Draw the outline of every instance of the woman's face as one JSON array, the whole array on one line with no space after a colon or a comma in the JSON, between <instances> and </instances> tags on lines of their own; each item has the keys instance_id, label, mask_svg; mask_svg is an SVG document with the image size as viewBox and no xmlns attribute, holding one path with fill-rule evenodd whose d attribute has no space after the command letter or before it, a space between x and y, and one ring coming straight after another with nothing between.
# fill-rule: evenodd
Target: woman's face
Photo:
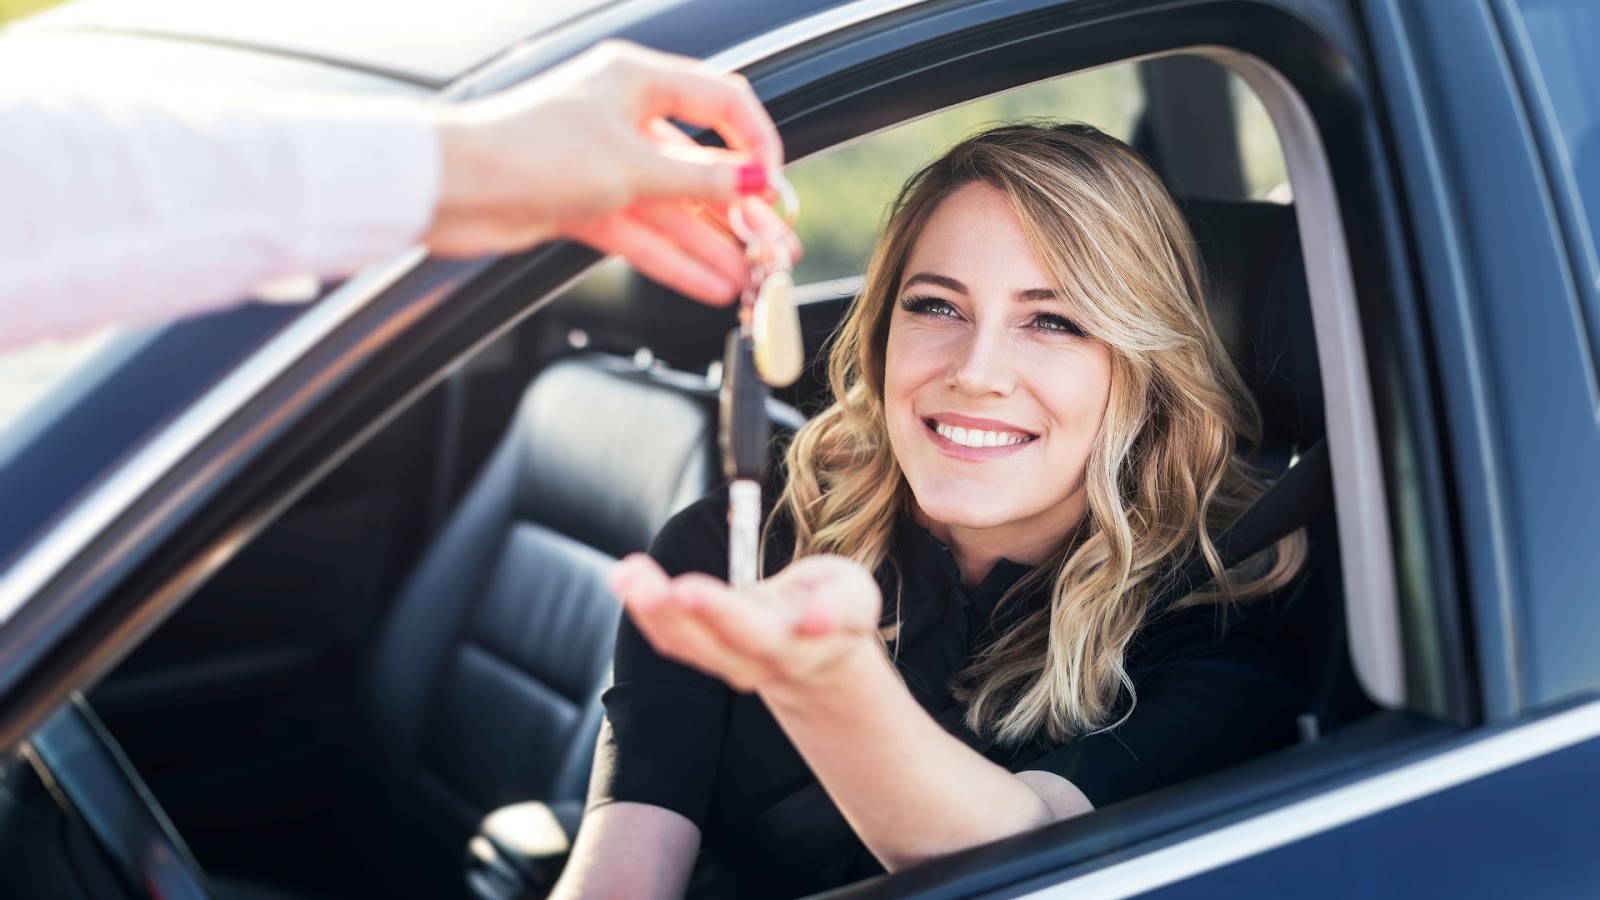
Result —
<instances>
[{"instance_id":1,"label":"woman's face","mask_svg":"<svg viewBox=\"0 0 1600 900\"><path fill-rule=\"evenodd\" d=\"M1109 399L1112 357L1107 346L1079 331L1073 309L1051 289L1052 282L1035 259L1007 197L994 188L974 182L951 194L937 209L915 243L890 313L884 388L890 443L927 524L951 543L977 542L1017 561L1036 562L1074 527L1086 508L1084 471Z\"/></svg>"}]
</instances>

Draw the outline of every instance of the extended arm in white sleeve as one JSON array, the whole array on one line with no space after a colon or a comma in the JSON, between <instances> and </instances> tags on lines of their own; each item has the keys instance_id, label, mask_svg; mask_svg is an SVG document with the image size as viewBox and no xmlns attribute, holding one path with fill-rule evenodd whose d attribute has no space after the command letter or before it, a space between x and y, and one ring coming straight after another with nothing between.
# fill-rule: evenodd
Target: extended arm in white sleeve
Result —
<instances>
[{"instance_id":1,"label":"extended arm in white sleeve","mask_svg":"<svg viewBox=\"0 0 1600 900\"><path fill-rule=\"evenodd\" d=\"M244 298L259 284L294 275L341 276L417 243L434 214L440 183L440 148L435 128L420 106L370 99L178 102L122 97L0 96L0 349L116 323L141 324L203 311Z\"/></svg>"}]
</instances>

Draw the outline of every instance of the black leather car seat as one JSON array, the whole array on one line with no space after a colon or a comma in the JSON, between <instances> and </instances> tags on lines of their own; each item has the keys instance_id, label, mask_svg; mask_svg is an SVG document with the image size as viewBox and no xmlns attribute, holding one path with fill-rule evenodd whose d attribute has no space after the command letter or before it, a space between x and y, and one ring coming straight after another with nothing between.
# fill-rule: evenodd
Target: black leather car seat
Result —
<instances>
[{"instance_id":1,"label":"black leather car seat","mask_svg":"<svg viewBox=\"0 0 1600 900\"><path fill-rule=\"evenodd\" d=\"M711 491L722 480L716 450L717 394L704 378L655 367L642 371L627 359L589 354L554 363L533 380L498 448L404 585L381 631L361 687L363 757L376 759L375 769L352 773L381 821L372 823L374 864L394 877L386 889L405 896L449 897L464 894L463 854L483 815L499 807L526 800L581 802L587 786L619 608L603 582L612 560L647 547L657 530L678 509ZM776 434L799 427L800 416L776 402L770 408Z\"/></svg>"},{"instance_id":2,"label":"black leather car seat","mask_svg":"<svg viewBox=\"0 0 1600 900\"><path fill-rule=\"evenodd\" d=\"M1262 410L1263 434L1256 461L1268 469L1283 472L1290 460L1325 435L1323 394L1302 251L1293 206L1275 203L1191 198L1182 202L1207 273L1208 309L1222 341ZM1301 684L1319 732L1335 728L1376 708L1360 689L1351 665L1346 636L1343 588L1336 524L1332 515L1322 515L1305 524L1311 547L1305 574L1277 602L1276 637L1292 675Z\"/></svg>"}]
</instances>

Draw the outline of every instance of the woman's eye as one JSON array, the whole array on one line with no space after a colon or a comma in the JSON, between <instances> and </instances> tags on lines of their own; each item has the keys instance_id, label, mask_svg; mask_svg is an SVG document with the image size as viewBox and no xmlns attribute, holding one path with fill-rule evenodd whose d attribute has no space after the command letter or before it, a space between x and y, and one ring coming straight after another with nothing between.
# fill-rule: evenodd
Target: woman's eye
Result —
<instances>
[{"instance_id":1,"label":"woman's eye","mask_svg":"<svg viewBox=\"0 0 1600 900\"><path fill-rule=\"evenodd\" d=\"M900 302L901 307L912 314L939 317L958 318L958 313L950 303L942 299L931 297L913 297L903 298Z\"/></svg>"},{"instance_id":2,"label":"woman's eye","mask_svg":"<svg viewBox=\"0 0 1600 900\"><path fill-rule=\"evenodd\" d=\"M1081 337L1087 335L1084 331L1076 322L1063 316L1052 314L1039 314L1032 319L1034 327L1047 331L1057 331Z\"/></svg>"}]
</instances>

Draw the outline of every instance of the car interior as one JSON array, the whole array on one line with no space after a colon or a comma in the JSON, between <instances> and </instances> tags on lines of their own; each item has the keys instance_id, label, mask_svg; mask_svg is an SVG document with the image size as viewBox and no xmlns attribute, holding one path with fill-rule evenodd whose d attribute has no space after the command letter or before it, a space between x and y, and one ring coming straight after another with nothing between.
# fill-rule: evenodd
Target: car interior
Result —
<instances>
[{"instance_id":1,"label":"car interior","mask_svg":"<svg viewBox=\"0 0 1600 900\"><path fill-rule=\"evenodd\" d=\"M470 358L388 423L252 540L87 697L223 896L533 897L550 885L581 816L619 607L603 583L610 562L643 548L672 513L714 489L722 478L716 441L720 356L730 312L695 305L608 262ZM1261 407L1265 432L1254 459L1279 474L1324 436L1323 394L1296 212L1284 184L1252 185L1246 171L1260 153L1240 140L1249 90L1213 61L1177 56L1122 65L1127 117L1102 126L1125 134L1163 174L1188 217L1207 273L1209 314ZM1304 520L1313 550L1306 574L1273 602L1278 639L1308 700L1301 731L1305 744L1323 741L1377 709L1352 671L1335 517ZM829 335L853 298L859 273L821 265L798 279L809 366L801 380L768 403L776 444L829 401L820 367ZM1030 87L983 114L1080 118L1082 111L1051 107ZM825 176L808 177L809 160L795 165L794 179L810 209L827 206ZM879 180L891 192L918 161L903 159Z\"/></svg>"}]
</instances>

